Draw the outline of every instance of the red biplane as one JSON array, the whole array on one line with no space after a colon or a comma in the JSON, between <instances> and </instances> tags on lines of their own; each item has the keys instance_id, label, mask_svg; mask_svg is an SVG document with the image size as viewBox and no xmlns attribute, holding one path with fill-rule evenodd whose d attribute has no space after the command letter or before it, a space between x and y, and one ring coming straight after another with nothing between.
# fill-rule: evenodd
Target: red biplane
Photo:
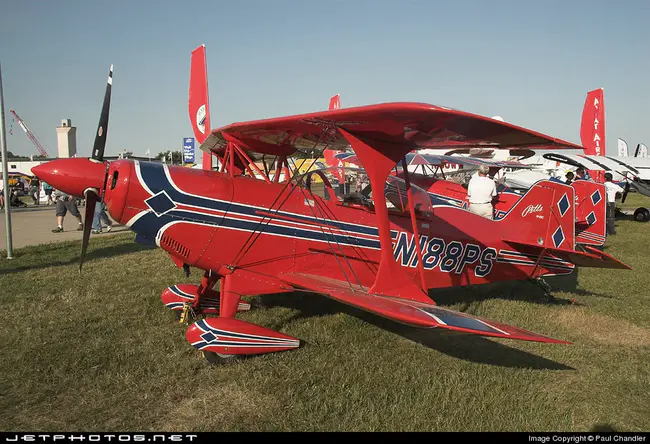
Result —
<instances>
[{"instance_id":1,"label":"red biplane","mask_svg":"<svg viewBox=\"0 0 650 444\"><path fill-rule=\"evenodd\" d=\"M630 268L598 249L576 250L575 223L575 188L548 180L535 185L499 221L489 220L453 206L434 205L425 191L411 183L407 170L402 178L389 174L414 149L468 146L498 149L541 145L559 148L580 148L570 143L500 121L424 103L392 103L333 110L229 125L212 131L200 149L221 159L221 171L207 171L125 159L108 162L104 160L112 79L112 66L92 157L59 159L34 167L32 172L58 189L86 199L86 221L92 217L96 200L103 198L110 215L136 233L137 239L151 242L168 252L178 267L194 267L205 271L200 285L176 285L163 291L164 303L194 321L187 330L187 341L213 360L299 348L299 339L236 318L237 312L251 308L241 297L301 290L318 293L401 323L424 328L441 328L493 337L556 343L563 341L438 306L428 295L429 289L533 278L572 272L575 267ZM371 194L338 195L323 171L316 170L280 183L280 175L295 152L328 149L341 150L352 146L369 180ZM275 176L261 170L252 160L253 155L276 156ZM86 222L81 250L81 268L90 236L90 224ZM325 184L323 197L312 192L314 174Z\"/></svg>"}]
</instances>

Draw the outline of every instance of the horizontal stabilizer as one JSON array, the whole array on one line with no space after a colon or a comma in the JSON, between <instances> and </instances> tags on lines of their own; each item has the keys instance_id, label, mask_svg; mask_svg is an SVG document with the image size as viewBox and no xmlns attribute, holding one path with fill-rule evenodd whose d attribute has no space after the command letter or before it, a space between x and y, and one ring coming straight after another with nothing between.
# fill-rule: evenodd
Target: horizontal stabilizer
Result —
<instances>
[{"instance_id":1,"label":"horizontal stabilizer","mask_svg":"<svg viewBox=\"0 0 650 444\"><path fill-rule=\"evenodd\" d=\"M615 269L630 269L632 268L612 256L602 251L588 245L582 246L586 251L581 251L565 249L544 248L534 243L529 243L504 239L504 241L514 246L533 247L541 253L543 250L545 254L552 254L558 257L566 260L580 267L608 268Z\"/></svg>"},{"instance_id":2,"label":"horizontal stabilizer","mask_svg":"<svg viewBox=\"0 0 650 444\"><path fill-rule=\"evenodd\" d=\"M432 328L436 327L486 336L550 343L570 343L534 333L514 327L485 320L463 313L440 307L434 303L428 304L407 299L397 298L367 293L367 288L359 286L352 286L345 282L319 276L301 273L284 273L279 278L297 288L319 292L339 301L405 324L417 327Z\"/></svg>"},{"instance_id":3,"label":"horizontal stabilizer","mask_svg":"<svg viewBox=\"0 0 650 444\"><path fill-rule=\"evenodd\" d=\"M619 269L627 269L631 270L632 268L626 264L618 260L612 256L596 248L592 247L588 245L585 245L584 248L591 257L596 256L597 260L595 261L591 259L587 260L585 259L581 259L585 262L574 262L576 265L584 267L616 268Z\"/></svg>"}]
</instances>

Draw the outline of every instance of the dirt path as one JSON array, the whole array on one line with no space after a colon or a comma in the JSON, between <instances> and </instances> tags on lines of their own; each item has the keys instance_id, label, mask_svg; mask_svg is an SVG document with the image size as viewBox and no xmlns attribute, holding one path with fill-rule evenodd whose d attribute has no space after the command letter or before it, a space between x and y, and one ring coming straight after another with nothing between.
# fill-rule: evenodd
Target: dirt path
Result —
<instances>
[{"instance_id":1,"label":"dirt path","mask_svg":"<svg viewBox=\"0 0 650 444\"><path fill-rule=\"evenodd\" d=\"M12 208L11 214L12 236L13 249L21 248L28 245L42 244L82 238L82 231L77 231L77 220L68 214L64 220L64 232L58 233L52 233L52 229L56 228L56 222L55 207L43 205L35 206L31 205L25 208ZM0 250L6 250L5 223L4 208L0 213ZM110 233L104 233L90 236L104 236L128 231L125 226L114 224ZM79 207L83 219L85 207Z\"/></svg>"}]
</instances>

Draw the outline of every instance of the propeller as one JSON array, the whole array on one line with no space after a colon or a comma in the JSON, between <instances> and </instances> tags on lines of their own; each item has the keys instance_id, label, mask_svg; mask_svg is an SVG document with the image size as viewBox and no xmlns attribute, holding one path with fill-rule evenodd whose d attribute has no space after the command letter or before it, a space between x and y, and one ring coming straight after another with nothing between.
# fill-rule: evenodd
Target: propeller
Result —
<instances>
[{"instance_id":1,"label":"propeller","mask_svg":"<svg viewBox=\"0 0 650 444\"><path fill-rule=\"evenodd\" d=\"M108 129L110 104L112 85L113 65L111 65L109 72L105 94L97 131L95 138L91 159L93 161L100 163L104 162L104 154ZM100 199L99 194L100 190L93 188L89 188L84 191L86 201L84 225L81 254L79 268L81 273L83 263L85 258L94 216L95 206ZM107 164L103 187L101 191L102 195L105 190L108 170Z\"/></svg>"},{"instance_id":2,"label":"propeller","mask_svg":"<svg viewBox=\"0 0 650 444\"><path fill-rule=\"evenodd\" d=\"M629 192L631 185L632 184L628 181L625 186L624 191L621 198L621 203L625 203L625 201Z\"/></svg>"}]
</instances>

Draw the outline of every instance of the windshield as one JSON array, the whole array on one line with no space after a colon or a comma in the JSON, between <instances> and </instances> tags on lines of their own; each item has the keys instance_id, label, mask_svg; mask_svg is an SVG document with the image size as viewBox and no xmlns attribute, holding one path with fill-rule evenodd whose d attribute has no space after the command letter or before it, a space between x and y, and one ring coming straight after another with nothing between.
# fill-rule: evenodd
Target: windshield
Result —
<instances>
[{"instance_id":1,"label":"windshield","mask_svg":"<svg viewBox=\"0 0 650 444\"><path fill-rule=\"evenodd\" d=\"M318 170L310 171L295 178L294 182L298 185L306 188L315 195L319 196L326 200L330 200L333 195L339 204L365 207L374 211L374 197L368 176L364 169L345 167L330 167ZM387 208L391 211L401 213L409 213L409 203L406 183L404 179L392 174L387 177L384 190ZM432 215L432 210L431 198L425 190L411 183L411 192L414 208L417 215Z\"/></svg>"}]
</instances>

